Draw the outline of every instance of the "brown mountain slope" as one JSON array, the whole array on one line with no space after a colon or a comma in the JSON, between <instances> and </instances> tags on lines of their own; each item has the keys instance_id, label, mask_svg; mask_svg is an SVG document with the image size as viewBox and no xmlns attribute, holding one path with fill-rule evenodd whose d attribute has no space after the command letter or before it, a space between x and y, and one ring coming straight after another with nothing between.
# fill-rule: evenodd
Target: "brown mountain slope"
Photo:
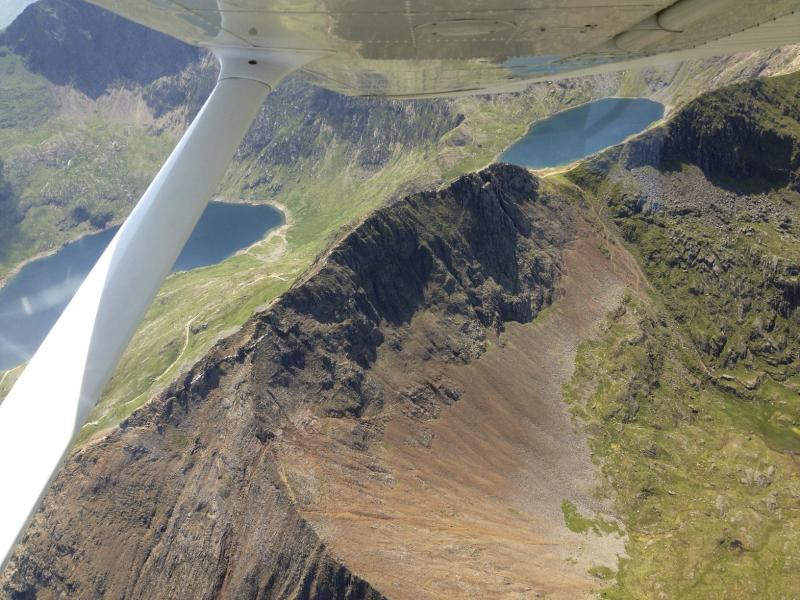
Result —
<instances>
[{"instance_id":1,"label":"brown mountain slope","mask_svg":"<svg viewBox=\"0 0 800 600\"><path fill-rule=\"evenodd\" d=\"M587 573L587 565L614 564L624 545L617 535L584 537L566 529L560 507L567 499L585 511L603 509L591 496L596 480L587 449L560 402L561 385L570 378L576 346L619 301L622 285L577 203L517 167L497 166L463 178L442 192L419 194L375 213L336 247L309 277L223 342L159 399L142 408L103 440L79 451L67 462L0 584L8 597L211 598L400 598L525 597L538 592L565 598L583 597L598 584Z\"/></svg>"},{"instance_id":2,"label":"brown mountain slope","mask_svg":"<svg viewBox=\"0 0 800 600\"><path fill-rule=\"evenodd\" d=\"M605 508L592 498L596 479L584 441L576 434L561 401L561 387L571 377L576 346L620 299L622 287L598 247L596 237L569 242L562 255L561 299L532 324L511 323L481 358L466 365L438 361L404 364L391 352L381 356L376 366L382 387L400 389L417 380L412 393L424 403L443 382L463 392L457 402L422 418L396 408L377 447L368 455L329 441L340 436L341 422L314 421L311 428L292 432L278 442L279 454L306 518L345 562L391 598L527 598L538 592L556 598L581 598L596 585L587 570L596 565L614 566L624 547L619 537L581 536L566 529L561 505L567 498L588 512ZM408 343L422 348L428 338L424 315Z\"/></svg>"}]
</instances>

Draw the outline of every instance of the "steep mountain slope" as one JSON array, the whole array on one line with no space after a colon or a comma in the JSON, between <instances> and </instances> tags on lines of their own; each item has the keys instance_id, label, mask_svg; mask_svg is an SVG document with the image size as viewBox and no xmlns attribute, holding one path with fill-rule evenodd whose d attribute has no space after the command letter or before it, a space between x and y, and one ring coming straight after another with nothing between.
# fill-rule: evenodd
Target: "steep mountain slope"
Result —
<instances>
[{"instance_id":1,"label":"steep mountain slope","mask_svg":"<svg viewBox=\"0 0 800 600\"><path fill-rule=\"evenodd\" d=\"M611 94L652 96L680 105L703 89L760 73L795 68L797 48L634 73L627 73L535 86L523 94L492 98L467 98L454 101L400 102L344 98L291 78L273 94L241 148L219 192L224 198L277 203L287 212L287 227L245 252L209 269L172 276L163 288L83 434L83 441L120 422L203 356L221 336L236 330L255 312L283 293L317 258L375 208L416 190L433 188L491 162L506 145L526 131L530 121L569 106ZM101 25L134 47L153 36L78 0L46 0L33 7L8 39L13 48L0 57L4 74L0 81L0 156L13 191L12 200L1 205L0 222L10 224L0 237L0 277L33 256L56 249L66 241L123 219L213 85L217 70L206 55L186 64L185 48L154 39L154 47L167 46L164 62L143 73L125 57L117 67L100 60L97 80L106 87L81 90L75 85L92 84L92 65L78 61L87 71L64 76L49 73L38 52L93 55L107 34L94 29ZM86 36L58 35L61 14L79 23ZM0 375L0 397L12 386L17 370Z\"/></svg>"},{"instance_id":2,"label":"steep mountain slope","mask_svg":"<svg viewBox=\"0 0 800 600\"><path fill-rule=\"evenodd\" d=\"M27 67L31 72L42 75L49 81L57 85L67 85L95 99L102 95L113 85L147 85L162 77L175 74L199 58L200 50L116 16L93 5L62 0L49 0L26 9L0 36L0 44L24 59Z\"/></svg>"},{"instance_id":3,"label":"steep mountain slope","mask_svg":"<svg viewBox=\"0 0 800 600\"><path fill-rule=\"evenodd\" d=\"M3 205L0 220L16 226L0 239L0 279L21 262L87 232L105 228L128 213L176 138L170 133L145 129L154 122L145 103L140 98L140 88L166 74L174 75L199 56L197 50L151 33L90 5L64 0L49 0L28 7L13 24L0 35L0 155L5 164L6 175L15 190L16 202Z\"/></svg>"},{"instance_id":4,"label":"steep mountain slope","mask_svg":"<svg viewBox=\"0 0 800 600\"><path fill-rule=\"evenodd\" d=\"M593 543L570 565L563 560L580 538L559 522L560 505L565 494L583 506L601 507L591 496L595 472L559 401L559 382L567 380L576 343L619 299L621 284L598 249L575 204L516 167L494 167L459 180L443 192L418 194L375 213L349 235L304 280L215 349L161 397L130 417L111 435L71 457L2 584L11 597L48 597L60 594L150 597L156 588L162 597L377 597L378 591L394 597L481 595L507 583L507 595L534 589L570 596L595 587L584 563L589 559L613 565L622 546L618 537ZM543 387L532 402L525 381L499 383L509 365L536 370ZM520 328L553 304L540 329ZM562 372L555 379L542 358ZM549 352L542 354L539 344L548 341Z\"/></svg>"},{"instance_id":5,"label":"steep mountain slope","mask_svg":"<svg viewBox=\"0 0 800 600\"><path fill-rule=\"evenodd\" d=\"M1 582L10 597L124 596L309 598L585 597L598 591L608 598L791 598L800 585L800 471L800 357L797 352L800 193L796 190L800 75L725 88L685 105L666 124L584 163L566 175L542 180L518 168L495 165L438 191L415 194L373 213L325 253L297 283L116 428L73 453Z\"/></svg>"},{"instance_id":6,"label":"steep mountain slope","mask_svg":"<svg viewBox=\"0 0 800 600\"><path fill-rule=\"evenodd\" d=\"M570 394L577 413L588 421L593 449L610 476L610 489L631 533L628 551L632 560L620 570L616 598L643 595L655 584L659 597L791 598L800 585L800 545L798 541L800 486L800 411L798 277L800 270L798 153L800 147L799 76L793 75L726 88L694 101L662 127L579 168L569 176L583 188L635 252L653 289L650 295L630 297L626 308L609 321L605 335L582 350Z\"/></svg>"}]
</instances>

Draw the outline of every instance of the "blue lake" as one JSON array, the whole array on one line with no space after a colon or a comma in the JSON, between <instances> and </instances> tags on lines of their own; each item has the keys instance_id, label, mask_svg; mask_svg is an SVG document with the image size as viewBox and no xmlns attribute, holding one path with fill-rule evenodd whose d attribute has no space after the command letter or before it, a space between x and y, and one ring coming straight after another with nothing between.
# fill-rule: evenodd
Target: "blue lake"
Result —
<instances>
[{"instance_id":1,"label":"blue lake","mask_svg":"<svg viewBox=\"0 0 800 600\"><path fill-rule=\"evenodd\" d=\"M14 367L26 361L38 347L116 232L117 227L95 234L86 236L65 246L55 254L29 263L0 290L0 371ZM271 206L263 205L259 206L212 202L207 208L172 270L182 271L215 264L260 240L271 230L283 224L284 220L282 213Z\"/></svg>"},{"instance_id":2,"label":"blue lake","mask_svg":"<svg viewBox=\"0 0 800 600\"><path fill-rule=\"evenodd\" d=\"M610 98L589 103L554 115L533 124L525 136L506 150L500 157L501 161L525 167L539 169L566 165L603 149L620 143L630 136L642 131L654 122L662 118L665 110L662 104L646 99L622 99Z\"/></svg>"}]
</instances>

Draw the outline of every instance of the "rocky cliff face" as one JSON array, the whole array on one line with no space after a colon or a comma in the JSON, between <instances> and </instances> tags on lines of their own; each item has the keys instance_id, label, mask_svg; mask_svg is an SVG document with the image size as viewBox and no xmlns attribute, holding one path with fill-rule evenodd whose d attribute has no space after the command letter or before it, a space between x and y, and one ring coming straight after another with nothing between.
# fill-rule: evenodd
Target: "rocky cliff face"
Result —
<instances>
[{"instance_id":1,"label":"rocky cliff face","mask_svg":"<svg viewBox=\"0 0 800 600\"><path fill-rule=\"evenodd\" d=\"M243 144L241 152L243 156L257 156L263 166L290 165L301 159L319 160L327 150L321 141L334 137L338 143L343 143L356 149L355 158L360 166L367 169L374 169L383 165L398 151L437 141L446 133L460 124L464 116L457 113L451 102L442 100L409 102L364 98L351 98L310 85L298 77L281 85L261 111Z\"/></svg>"},{"instance_id":2,"label":"rocky cliff face","mask_svg":"<svg viewBox=\"0 0 800 600\"><path fill-rule=\"evenodd\" d=\"M760 80L732 86L707 94L691 102L677 113L666 126L633 142L628 150L628 167L634 167L648 164L659 167L671 166L676 163L687 162L698 165L708 176L742 182L755 179L771 187L783 187L789 185L800 191L797 173L800 168L800 103L796 91L800 80L796 74L783 77Z\"/></svg>"},{"instance_id":3,"label":"rocky cliff face","mask_svg":"<svg viewBox=\"0 0 800 600\"><path fill-rule=\"evenodd\" d=\"M576 180L593 187L589 180L597 176L609 209L628 240L642 247L644 261L669 296L686 291L702 300L705 307L689 306L674 296L680 320L694 325L692 334L701 350L728 367L756 359L775 365L794 365L797 359L793 340L799 314L795 282L800 269L796 256L797 186L800 175L800 106L797 93L800 77L791 75L741 84L703 96L677 113L669 123L591 162L575 174Z\"/></svg>"},{"instance_id":4,"label":"rocky cliff face","mask_svg":"<svg viewBox=\"0 0 800 600\"><path fill-rule=\"evenodd\" d=\"M800 500L797 457L800 453L800 378L798 280L800 272L800 229L798 89L800 78L794 75L738 85L704 96L680 111L667 125L593 159L568 175L637 256L650 289L646 297L632 295L629 304L610 319L605 334L580 356L581 372L573 384L576 411L587 424L595 456L601 459L618 495L617 505L633 532L627 548L632 561L619 571L616 587L621 596L694 597L791 597L800 582L796 572L761 560L778 555L781 565L800 565L800 550L794 540L798 520L793 508Z\"/></svg>"},{"instance_id":5,"label":"rocky cliff face","mask_svg":"<svg viewBox=\"0 0 800 600\"><path fill-rule=\"evenodd\" d=\"M69 596L94 597L381 598L381 593L343 564L298 510L311 500L294 478L283 455L284 441L320 419L342 434L334 443L374 466L364 477L380 476L379 447L394 414L410 414L420 427L460 399L459 384L446 379L422 385L413 384L415 370L426 364L466 364L481 357L490 341L510 322L528 322L553 301L562 266L562 250L576 234L575 217L569 203L541 189L539 182L520 168L499 166L462 178L444 191L419 194L376 212L332 250L309 276L234 335L223 341L187 375L97 444L82 449L69 459L3 579L2 590L12 598ZM388 373L408 387L388 387Z\"/></svg>"},{"instance_id":6,"label":"rocky cliff face","mask_svg":"<svg viewBox=\"0 0 800 600\"><path fill-rule=\"evenodd\" d=\"M446 133L459 125L465 117L447 100L421 101L396 101L373 98L348 97L308 84L300 74L289 78L276 88L260 111L240 148L237 159L241 161L257 158L260 169L291 166L301 161L315 162L323 158L333 143L352 150L353 158L359 167L370 170L381 167L397 152L436 142ZM212 89L217 77L217 68L214 58L206 57L178 75L161 79L145 89L145 98L158 117L177 110L185 111L187 121L197 112ZM261 180L252 183L255 187L269 182L268 172Z\"/></svg>"},{"instance_id":7,"label":"rocky cliff face","mask_svg":"<svg viewBox=\"0 0 800 600\"><path fill-rule=\"evenodd\" d=\"M200 50L133 23L92 5L78 0L43 0L28 7L0 36L0 46L6 46L25 59L27 66L32 72L41 74L54 83L74 87L90 97L97 98L114 86L147 85L164 76L176 74L198 59Z\"/></svg>"}]
</instances>

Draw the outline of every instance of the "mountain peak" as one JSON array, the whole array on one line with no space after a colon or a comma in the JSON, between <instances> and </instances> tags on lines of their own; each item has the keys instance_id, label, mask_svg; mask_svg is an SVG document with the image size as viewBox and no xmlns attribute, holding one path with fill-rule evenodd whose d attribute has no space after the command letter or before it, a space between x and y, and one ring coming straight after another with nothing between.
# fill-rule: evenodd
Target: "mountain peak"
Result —
<instances>
[{"instance_id":1,"label":"mountain peak","mask_svg":"<svg viewBox=\"0 0 800 600\"><path fill-rule=\"evenodd\" d=\"M0 36L0 43L24 58L30 71L43 75L54 84L71 86L92 98L97 98L114 86L146 85L164 76L176 74L199 57L200 50L164 35L143 27L81 0L42 0L26 9Z\"/></svg>"}]
</instances>

